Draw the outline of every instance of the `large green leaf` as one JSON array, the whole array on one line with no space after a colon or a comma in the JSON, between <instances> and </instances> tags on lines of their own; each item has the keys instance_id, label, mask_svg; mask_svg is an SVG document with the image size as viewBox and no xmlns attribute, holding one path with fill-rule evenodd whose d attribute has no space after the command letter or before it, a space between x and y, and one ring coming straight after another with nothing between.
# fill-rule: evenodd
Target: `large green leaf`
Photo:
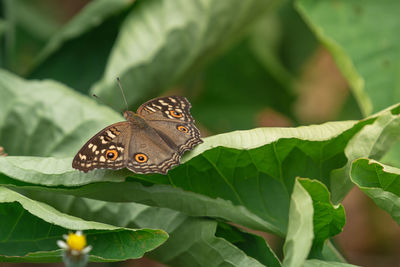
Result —
<instances>
[{"instance_id":1,"label":"large green leaf","mask_svg":"<svg viewBox=\"0 0 400 267\"><path fill-rule=\"evenodd\" d=\"M145 186L136 182L114 183L93 183L85 186L72 189L52 188L45 188L31 185L24 183L19 183L15 180L8 178L4 175L0 175L0 183L10 186L17 186L23 188L28 191L43 191L60 192L66 194L72 194L78 196L117 202L137 202L159 207L165 207L181 211L188 215L199 216L205 216L221 218L246 226L250 228L273 232L282 235L284 234L285 228L272 222L275 218L264 220L244 207L233 205L231 201L219 198L217 199L213 198L165 185L161 185ZM108 175L100 176L95 180L113 180L113 176ZM83 179L86 184L91 179ZM65 175L63 179L69 179ZM79 179L72 179L77 182ZM50 179L41 179L44 181ZM0 161L4 160L0 157Z\"/></svg>"},{"instance_id":2,"label":"large green leaf","mask_svg":"<svg viewBox=\"0 0 400 267\"><path fill-rule=\"evenodd\" d=\"M216 221L210 219L190 217L179 212L163 208L155 208L135 203L113 203L44 192L28 195L53 206L63 212L91 221L98 221L122 227L137 228L153 228L162 229L169 233L169 239L161 246L145 255L172 266L203 266L207 265L214 266L263 266L251 256L263 257L259 262L267 263L278 262L264 240L251 235L242 233L238 242L227 239L241 249L237 248L225 240ZM236 230L230 228L231 232Z\"/></svg>"},{"instance_id":3,"label":"large green leaf","mask_svg":"<svg viewBox=\"0 0 400 267\"><path fill-rule=\"evenodd\" d=\"M120 95L115 93L115 78L119 76L126 90L127 99L129 104L138 103L164 90L180 80L194 68L202 64L205 60L209 59L242 33L257 18L266 11L273 1L259 1L253 0L243 1L237 0L229 1L207 0L179 0L175 1L161 0L150 0L145 1L138 1L136 6L127 17L120 29L120 33L113 48L102 80L94 86L92 92L101 96L114 105L121 103Z\"/></svg>"},{"instance_id":4,"label":"large green leaf","mask_svg":"<svg viewBox=\"0 0 400 267\"><path fill-rule=\"evenodd\" d=\"M360 159L353 162L351 172L351 180L366 194L381 208L389 213L398 224L400 224L400 169L386 165L370 159Z\"/></svg>"},{"instance_id":5,"label":"large green leaf","mask_svg":"<svg viewBox=\"0 0 400 267\"><path fill-rule=\"evenodd\" d=\"M400 2L395 0L387 0L381 1L367 0L362 2L355 0L330 0L326 1L310 0L297 0L297 6L299 11L319 38L330 51L339 67L351 86L364 115L368 115L400 101L399 68L400 56L399 35L395 33L400 26L400 22L397 18L400 7Z\"/></svg>"},{"instance_id":6,"label":"large green leaf","mask_svg":"<svg viewBox=\"0 0 400 267\"><path fill-rule=\"evenodd\" d=\"M62 239L63 234L67 234L69 230L84 230L89 244L93 246L90 256L90 261L118 261L122 260L142 257L144 253L153 249L161 244L166 240L168 236L164 231L160 230L143 229L137 230L126 228L117 227L91 221L87 221L61 213L48 205L28 198L4 187L0 187L0 260L14 262L48 262L61 261L61 250L56 246L56 241Z\"/></svg>"},{"instance_id":7,"label":"large green leaf","mask_svg":"<svg viewBox=\"0 0 400 267\"><path fill-rule=\"evenodd\" d=\"M52 81L25 81L6 71L0 69L0 145L4 147L9 155L51 156L55 155L59 156L72 155L77 151L82 143L82 138L90 138L97 131L114 122L121 121L123 118L108 108L99 106L94 99L89 99L59 83Z\"/></svg>"},{"instance_id":8,"label":"large green leaf","mask_svg":"<svg viewBox=\"0 0 400 267\"><path fill-rule=\"evenodd\" d=\"M50 78L58 80L82 92L87 92L92 83L100 79L105 67L106 62L117 35L121 22L124 18L124 12L135 0L96 0L90 2L73 18L55 34L51 37L47 44L39 54L33 66L30 67L28 71L30 78Z\"/></svg>"}]
</instances>

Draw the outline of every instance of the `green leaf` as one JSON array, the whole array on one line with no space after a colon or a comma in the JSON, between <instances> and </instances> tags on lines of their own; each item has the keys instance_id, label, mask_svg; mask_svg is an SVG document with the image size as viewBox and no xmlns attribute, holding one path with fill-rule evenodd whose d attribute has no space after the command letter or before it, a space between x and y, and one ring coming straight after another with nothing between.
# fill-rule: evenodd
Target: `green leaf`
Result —
<instances>
[{"instance_id":1,"label":"green leaf","mask_svg":"<svg viewBox=\"0 0 400 267\"><path fill-rule=\"evenodd\" d=\"M4 68L6 63L5 56L5 49L6 51L5 45L4 43L0 43L0 68ZM0 40L2 40L4 35L7 30L8 27L5 21L1 19L0 20Z\"/></svg>"},{"instance_id":2,"label":"green leaf","mask_svg":"<svg viewBox=\"0 0 400 267\"><path fill-rule=\"evenodd\" d=\"M361 157L369 157L378 160L399 140L398 132L400 128L399 105L395 105L377 114L376 119L372 124L365 127L355 135L346 147L345 154L348 160L346 164L343 168L337 169L332 171L330 179L331 183L331 187L328 186L332 194L332 201L335 203L339 203L353 186L353 184L349 178L349 175L352 161Z\"/></svg>"},{"instance_id":3,"label":"green leaf","mask_svg":"<svg viewBox=\"0 0 400 267\"><path fill-rule=\"evenodd\" d=\"M340 248L339 248L335 245L332 243L332 239L325 241L321 254L322 252L322 259L333 262L340 262L345 263L347 262L345 258L339 251Z\"/></svg>"},{"instance_id":4,"label":"green leaf","mask_svg":"<svg viewBox=\"0 0 400 267\"><path fill-rule=\"evenodd\" d=\"M101 201L50 193L51 192L39 192L41 193L29 194L29 196L43 202L51 204L59 210L71 215L79 217L89 221L94 220L122 227L137 228L153 228L162 229L169 233L169 239L159 247L145 255L171 266L203 266L207 265L212 266L263 266L252 258L253 254L245 249L243 251L233 245L223 238L221 238L220 232L217 227L217 222L210 219L191 217L169 209L161 208L154 208L135 203L109 203ZM251 249L262 253L262 259L272 263L276 259L271 251L264 250L269 249L264 240L256 237L244 235L251 241ZM240 242L244 245L249 245L250 242Z\"/></svg>"},{"instance_id":5,"label":"green leaf","mask_svg":"<svg viewBox=\"0 0 400 267\"><path fill-rule=\"evenodd\" d=\"M135 0L97 0L90 2L73 18L55 34L51 38L36 59L35 63L28 71L30 78L50 78L58 80L82 92L87 92L90 86L101 77L111 49L117 36L120 24L124 17L124 12Z\"/></svg>"},{"instance_id":6,"label":"green leaf","mask_svg":"<svg viewBox=\"0 0 400 267\"><path fill-rule=\"evenodd\" d=\"M0 187L0 260L12 262L48 262L61 261L61 251L56 244L56 240L61 240L63 234L67 234L69 230L85 230L85 234L89 245L93 246L90 256L90 261L117 261L142 257L144 253L153 249L163 243L169 237L164 231L160 230L143 229L137 230L117 227L95 222L87 221L61 213L48 205L28 198L4 187Z\"/></svg>"},{"instance_id":7,"label":"green leaf","mask_svg":"<svg viewBox=\"0 0 400 267\"><path fill-rule=\"evenodd\" d=\"M325 1L311 0L300 0L296 2L299 11L318 37L330 51L339 67L351 86L364 115L368 115L400 101L398 76L399 60L399 35L394 33L400 26L397 12L400 8L400 2L395 0L387 0L379 2L372 0L360 1L334 0Z\"/></svg>"},{"instance_id":8,"label":"green leaf","mask_svg":"<svg viewBox=\"0 0 400 267\"><path fill-rule=\"evenodd\" d=\"M288 87L282 86L263 65L261 61L251 50L249 38L237 44L208 66L201 75L203 79L202 84L204 87L202 91L202 95L192 101L193 107L193 114L197 121L201 122L210 130L214 132L219 132L253 128L257 125L257 117L264 109L269 108L281 113L288 117L292 116L291 107L294 98ZM244 89L247 94L242 94Z\"/></svg>"},{"instance_id":9,"label":"green leaf","mask_svg":"<svg viewBox=\"0 0 400 267\"><path fill-rule=\"evenodd\" d=\"M58 192L108 201L121 202L137 202L153 206L162 207L166 207L184 212L186 214L196 216L204 216L221 218L255 229L272 232L283 235L285 228L270 222L273 218L266 220L256 215L244 207L234 205L229 201L222 199L215 199L203 195L164 185L145 186L139 183L132 182L118 183L94 183L81 187L71 189L53 188L45 188L31 185L24 183L16 183L15 179L7 179L4 175L0 177L0 183L5 184L11 187L16 186L29 192L42 191ZM114 176L101 176L97 179L112 180ZM90 179L82 179L85 183L90 182ZM0 161L4 160L0 156Z\"/></svg>"},{"instance_id":10,"label":"green leaf","mask_svg":"<svg viewBox=\"0 0 400 267\"><path fill-rule=\"evenodd\" d=\"M89 2L81 11L50 39L46 46L37 57L38 64L40 63L56 51L60 49L65 42L75 39L100 25L109 17L119 12L123 9L135 2L131 0L94 0L96 1Z\"/></svg>"},{"instance_id":11,"label":"green leaf","mask_svg":"<svg viewBox=\"0 0 400 267\"><path fill-rule=\"evenodd\" d=\"M344 208L341 204L336 206L333 205L330 200L330 194L328 190L324 184L320 182L315 180L303 179L299 179L299 181L302 186L308 193L312 199L314 212L313 217L313 228L314 232L313 249L315 254L320 255L322 250L323 244L327 239L339 234L342 230L345 223L345 212Z\"/></svg>"},{"instance_id":12,"label":"green leaf","mask_svg":"<svg viewBox=\"0 0 400 267\"><path fill-rule=\"evenodd\" d=\"M315 259L310 259L312 260L306 260L302 266L305 267L356 267L356 265L349 264L340 262L326 261L319 260Z\"/></svg>"},{"instance_id":13,"label":"green leaf","mask_svg":"<svg viewBox=\"0 0 400 267\"><path fill-rule=\"evenodd\" d=\"M294 7L294 0L285 1L277 14L279 17L281 40L279 47L278 56L280 56L283 64L290 72L297 75L301 72L304 65L315 52L316 48L318 48L319 44L313 33L306 23Z\"/></svg>"},{"instance_id":14,"label":"green leaf","mask_svg":"<svg viewBox=\"0 0 400 267\"><path fill-rule=\"evenodd\" d=\"M153 96L170 87L182 79L193 69L211 58L243 33L256 18L263 14L271 5L271 1L262 1L250 0L246 1L234 0L228 2L215 0L188 1L184 0L174 1L160 0L152 1L139 1L134 9L129 14L121 27L120 32L109 58L103 78L92 88L92 92L101 96L113 105L121 103L120 96L115 93L115 78L119 76L125 88L131 88L125 92L130 105Z\"/></svg>"},{"instance_id":15,"label":"green leaf","mask_svg":"<svg viewBox=\"0 0 400 267\"><path fill-rule=\"evenodd\" d=\"M387 152L380 160L381 163L392 166L396 167L400 167L400 142L398 141L393 145L391 146Z\"/></svg>"},{"instance_id":16,"label":"green leaf","mask_svg":"<svg viewBox=\"0 0 400 267\"><path fill-rule=\"evenodd\" d=\"M97 104L95 100L84 96L59 83L47 80L41 81L26 81L4 70L0 70L0 144L9 155L54 156L70 156L77 152L83 140L88 139L99 130L114 122L121 121L122 117L114 112L109 108Z\"/></svg>"},{"instance_id":17,"label":"green leaf","mask_svg":"<svg viewBox=\"0 0 400 267\"><path fill-rule=\"evenodd\" d=\"M7 25L5 21L2 19L0 19L0 38L1 38L3 34L6 30L7 29Z\"/></svg>"},{"instance_id":18,"label":"green leaf","mask_svg":"<svg viewBox=\"0 0 400 267\"><path fill-rule=\"evenodd\" d=\"M366 194L381 208L389 213L396 222L400 225L400 169L386 165L370 159L360 159L353 162L351 172L351 180Z\"/></svg>"},{"instance_id":19,"label":"green leaf","mask_svg":"<svg viewBox=\"0 0 400 267\"><path fill-rule=\"evenodd\" d=\"M46 10L42 9L44 5L38 2L20 0L18 1L11 1L13 6L11 7L13 11L13 15L15 19L17 27L24 33L31 36L31 42L40 40L41 42L46 40L59 29L61 20L55 19L54 14L52 14ZM26 46L21 45L20 48L26 48Z\"/></svg>"},{"instance_id":20,"label":"green leaf","mask_svg":"<svg viewBox=\"0 0 400 267\"><path fill-rule=\"evenodd\" d=\"M286 239L284 246L284 257L282 266L286 267L297 266L302 266L302 264L306 259L311 248L314 236L313 231L313 215L314 211L313 206L313 202L311 197L298 180L296 180L291 198L289 214L289 221Z\"/></svg>"},{"instance_id":21,"label":"green leaf","mask_svg":"<svg viewBox=\"0 0 400 267\"><path fill-rule=\"evenodd\" d=\"M224 238L242 250L248 255L258 260L266 266L271 267L280 267L281 265L280 261L272 250L268 245L265 239L257 235L248 233L243 231L228 224L222 223L218 223L217 236Z\"/></svg>"}]
</instances>

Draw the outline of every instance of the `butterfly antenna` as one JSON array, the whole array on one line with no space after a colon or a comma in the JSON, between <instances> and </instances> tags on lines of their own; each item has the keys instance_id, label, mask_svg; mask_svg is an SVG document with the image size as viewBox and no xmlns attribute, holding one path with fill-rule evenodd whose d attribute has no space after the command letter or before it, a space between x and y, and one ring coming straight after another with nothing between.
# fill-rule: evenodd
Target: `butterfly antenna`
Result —
<instances>
[{"instance_id":1,"label":"butterfly antenna","mask_svg":"<svg viewBox=\"0 0 400 267\"><path fill-rule=\"evenodd\" d=\"M126 110L128 110L128 106L126 98L122 87L120 81L119 77L115 78L117 79L117 82L122 93L123 98L126 106Z\"/></svg>"},{"instance_id":2,"label":"butterfly antenna","mask_svg":"<svg viewBox=\"0 0 400 267\"><path fill-rule=\"evenodd\" d=\"M105 103L100 97L95 94L92 94L92 96L96 98L96 100L104 105L108 106L116 110L120 110L119 109L110 105Z\"/></svg>"},{"instance_id":3,"label":"butterfly antenna","mask_svg":"<svg viewBox=\"0 0 400 267\"><path fill-rule=\"evenodd\" d=\"M92 94L92 96L96 98L96 100L105 105L106 105L102 99L98 96L96 94Z\"/></svg>"}]
</instances>

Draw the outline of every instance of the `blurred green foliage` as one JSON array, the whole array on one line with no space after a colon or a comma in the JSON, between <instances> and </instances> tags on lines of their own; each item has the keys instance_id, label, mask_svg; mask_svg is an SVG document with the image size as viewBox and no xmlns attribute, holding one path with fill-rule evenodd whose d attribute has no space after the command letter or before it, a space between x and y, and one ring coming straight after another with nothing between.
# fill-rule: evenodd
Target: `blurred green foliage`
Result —
<instances>
[{"instance_id":1,"label":"blurred green foliage","mask_svg":"<svg viewBox=\"0 0 400 267\"><path fill-rule=\"evenodd\" d=\"M399 190L399 120L400 85L399 81L400 51L398 36L400 1L314 0L225 1L215 0L99 0L87 1L3 0L0 5L0 145L10 156L0 158L0 259L4 261L27 262L52 262L62 260L55 242L69 230L85 230L93 247L91 261L118 261L147 256L172 266L349 266L331 243L331 238L343 229L345 217L341 202L355 184L398 222ZM176 94L186 96L192 104L192 113L206 141L184 157L182 163L165 175L137 175L125 170L111 171L98 170L84 174L70 168L72 157L83 143L101 128L123 119L118 113L125 108L115 80L120 77L130 109L134 110L144 101L161 95ZM248 229L269 232L284 239L284 243L273 247ZM302 124L344 119L353 121L332 122L310 126ZM91 94L97 94L108 107L91 99ZM256 128L264 126L298 126L291 128ZM304 101L314 97L316 102Z\"/></svg>"}]
</instances>

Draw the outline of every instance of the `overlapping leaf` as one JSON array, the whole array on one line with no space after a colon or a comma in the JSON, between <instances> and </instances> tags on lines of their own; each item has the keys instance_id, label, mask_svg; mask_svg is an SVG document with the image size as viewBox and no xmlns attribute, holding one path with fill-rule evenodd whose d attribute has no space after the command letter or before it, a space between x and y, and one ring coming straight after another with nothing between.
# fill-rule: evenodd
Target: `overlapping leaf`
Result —
<instances>
[{"instance_id":1,"label":"overlapping leaf","mask_svg":"<svg viewBox=\"0 0 400 267\"><path fill-rule=\"evenodd\" d=\"M291 198L289 214L289 224L286 238L284 246L284 252L285 256L282 266L303 266L307 258L327 258L326 253L327 245L325 248L325 252L321 251L324 241L341 232L344 225L345 219L344 209L342 205L336 207L330 202L329 193L325 186L320 182L308 179L301 178L296 180ZM342 264L338 262L331 262L332 264ZM341 261L337 257L333 257L336 260ZM309 262L310 266L315 263Z\"/></svg>"},{"instance_id":2,"label":"overlapping leaf","mask_svg":"<svg viewBox=\"0 0 400 267\"><path fill-rule=\"evenodd\" d=\"M306 189L303 188L299 181L296 180L291 198L289 214L289 222L287 234L284 246L284 260L282 266L286 267L297 266L302 266L302 264L306 259L311 248L314 236L313 229L313 215L314 211L313 206L313 202Z\"/></svg>"},{"instance_id":3,"label":"overlapping leaf","mask_svg":"<svg viewBox=\"0 0 400 267\"><path fill-rule=\"evenodd\" d=\"M381 208L389 213L398 224L400 224L400 169L386 165L370 159L360 159L353 162L351 172L351 180L366 194Z\"/></svg>"},{"instance_id":4,"label":"overlapping leaf","mask_svg":"<svg viewBox=\"0 0 400 267\"><path fill-rule=\"evenodd\" d=\"M205 138L205 142L183 158L181 165L170 171L168 175L136 175L126 170L114 171L97 170L86 174L71 169L72 157L83 143L82 139L92 135L88 129L95 133L113 119L119 120L120 116L107 109L55 82L24 81L2 71L2 91L5 101L1 107L5 111L0 119L0 137L1 143L11 155L25 154L42 155L69 155L69 157L26 157L16 156L0 157L0 182L14 188L35 191L51 191L116 202L137 202L159 207L170 208L190 215L216 217L254 229L268 231L284 236L287 229L290 197L296 176L308 177L321 181L330 189L340 193L335 196L339 199L347 193L342 184L351 184L346 169L350 161L363 155L379 157L388 145L398 126L398 107L393 107L375 116L362 121L335 122L298 128L263 128L246 131L238 131ZM21 132L27 138L32 138L28 144L37 145L33 140L42 141L43 147L26 151L17 141L21 138ZM322 240L334 235L335 231L317 231L316 236ZM321 216L314 224L325 230L331 222L324 221ZM41 129L57 132L56 138L49 138ZM46 128L34 127L43 119L47 122ZM54 144L63 144L65 140L72 140L67 147ZM341 217L333 212L331 223ZM78 129L89 121L84 131ZM67 112L61 107L68 103ZM9 118L20 118L17 123ZM335 223L333 229L341 229ZM30 101L25 100L26 93ZM105 123L104 118L110 119Z\"/></svg>"},{"instance_id":5,"label":"overlapping leaf","mask_svg":"<svg viewBox=\"0 0 400 267\"><path fill-rule=\"evenodd\" d=\"M299 181L302 187L307 191L310 196L312 200L313 208L313 227L314 237L313 244L314 254L319 254L321 251L323 243L329 238L338 234L341 232L345 223L345 213L344 208L340 203L338 206L334 206L331 202L330 198L330 194L326 187L320 182L307 179L300 179Z\"/></svg>"},{"instance_id":6,"label":"overlapping leaf","mask_svg":"<svg viewBox=\"0 0 400 267\"><path fill-rule=\"evenodd\" d=\"M0 187L0 261L21 262L27 261L32 262L52 262L61 260L61 251L56 244L56 240L63 240L62 236L72 230L84 230L89 244L93 246L90 257L92 261L117 261L142 257L144 253L155 248L164 242L169 237L164 231L160 230L143 229L137 230L112 226L95 222L87 221L61 213L48 205L28 198L4 187Z\"/></svg>"},{"instance_id":7,"label":"overlapping leaf","mask_svg":"<svg viewBox=\"0 0 400 267\"><path fill-rule=\"evenodd\" d=\"M233 266L265 266L260 263L278 262L264 241L252 235L241 233L239 235L240 241L224 240L225 236L220 234L219 225L217 229L217 222L210 219L190 217L173 210L162 208L154 208L134 203L113 203L57 194L48 192L28 194L36 199L49 204L66 213L89 221L93 220L122 227L137 228L147 227L161 229L169 233L169 238L164 244L146 255L159 261L172 266L202 266L209 265L216 266L220 265ZM240 248L248 246L242 251L230 243L242 245ZM238 231L232 228L225 231L229 233ZM261 257L259 263L253 258ZM250 253L255 250L260 253ZM207 264L203 261L207 260Z\"/></svg>"},{"instance_id":8,"label":"overlapping leaf","mask_svg":"<svg viewBox=\"0 0 400 267\"><path fill-rule=\"evenodd\" d=\"M0 120L0 143L10 155L71 155L65 158L11 157L0 158L0 171L6 183L14 184L16 180L31 184L51 186L75 187L71 189L58 189L68 193L111 201L136 201L147 204L176 209L192 215L207 216L217 216L255 229L266 230L282 235L286 232L289 198L296 175L322 181L332 191L334 200L341 199L349 189L351 184L346 170L350 160L363 156L379 157L390 144L390 140L398 126L397 108L392 108L374 117L362 121L334 122L313 126L294 128L263 128L246 131L240 131L204 138L205 142L183 158L181 165L170 171L168 175L136 175L125 170L115 172L111 171L99 170L85 174L75 171L70 167L72 157L87 138L112 121L118 121L121 117L110 110L102 107L59 84L52 82L23 81L3 71L2 76L3 111ZM132 181L172 185L147 187ZM123 180L128 176L133 177L124 183L115 183ZM90 183L99 181L103 183L85 185ZM21 135L26 142L21 144Z\"/></svg>"}]
</instances>

